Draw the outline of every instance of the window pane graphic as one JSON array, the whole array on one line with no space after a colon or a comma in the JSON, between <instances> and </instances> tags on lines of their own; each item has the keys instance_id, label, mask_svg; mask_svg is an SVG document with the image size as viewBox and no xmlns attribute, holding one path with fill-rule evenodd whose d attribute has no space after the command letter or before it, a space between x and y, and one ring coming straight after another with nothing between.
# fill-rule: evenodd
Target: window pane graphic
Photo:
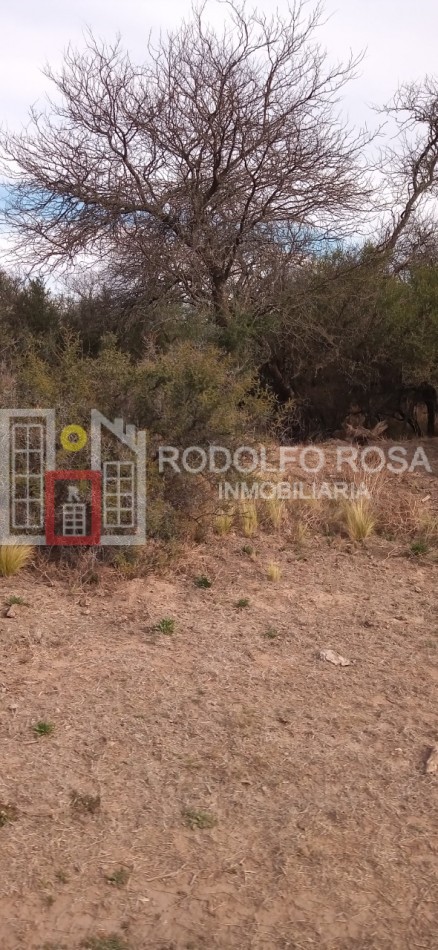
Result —
<instances>
[{"instance_id":1,"label":"window pane graphic","mask_svg":"<svg viewBox=\"0 0 438 950\"><path fill-rule=\"evenodd\" d=\"M43 527L44 511L44 426L40 423L15 423L12 427L11 452L12 527L22 529L34 529Z\"/></svg>"},{"instance_id":2,"label":"window pane graphic","mask_svg":"<svg viewBox=\"0 0 438 950\"><path fill-rule=\"evenodd\" d=\"M134 464L130 462L121 462L105 462L103 466L103 523L105 528L125 528L134 526Z\"/></svg>"},{"instance_id":3,"label":"window pane graphic","mask_svg":"<svg viewBox=\"0 0 438 950\"><path fill-rule=\"evenodd\" d=\"M85 504L75 503L65 503L63 506L63 536L86 536L86 508Z\"/></svg>"}]
</instances>

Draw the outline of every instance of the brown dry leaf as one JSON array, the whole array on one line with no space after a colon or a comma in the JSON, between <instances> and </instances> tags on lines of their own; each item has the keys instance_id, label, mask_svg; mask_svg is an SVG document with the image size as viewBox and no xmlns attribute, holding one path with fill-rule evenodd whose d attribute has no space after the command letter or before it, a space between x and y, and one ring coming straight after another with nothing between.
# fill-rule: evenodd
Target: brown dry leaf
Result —
<instances>
[{"instance_id":1,"label":"brown dry leaf","mask_svg":"<svg viewBox=\"0 0 438 950\"><path fill-rule=\"evenodd\" d=\"M351 665L351 661L345 658L331 649L327 649L325 650L321 650L319 654L320 659L324 660L333 664L334 665L345 667Z\"/></svg>"}]
</instances>

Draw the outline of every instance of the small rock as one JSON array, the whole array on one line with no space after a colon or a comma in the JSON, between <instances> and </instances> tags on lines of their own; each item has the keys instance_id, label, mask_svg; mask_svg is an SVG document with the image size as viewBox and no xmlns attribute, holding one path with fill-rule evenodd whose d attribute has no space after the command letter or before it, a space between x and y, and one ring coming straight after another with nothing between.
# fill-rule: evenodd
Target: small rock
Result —
<instances>
[{"instance_id":1,"label":"small rock","mask_svg":"<svg viewBox=\"0 0 438 950\"><path fill-rule=\"evenodd\" d=\"M426 774L436 774L438 771L438 744L435 744L431 749L429 753L425 767Z\"/></svg>"},{"instance_id":2,"label":"small rock","mask_svg":"<svg viewBox=\"0 0 438 950\"><path fill-rule=\"evenodd\" d=\"M16 618L17 615L15 610L13 606L9 606L6 611L5 613L5 617L10 618Z\"/></svg>"},{"instance_id":3,"label":"small rock","mask_svg":"<svg viewBox=\"0 0 438 950\"><path fill-rule=\"evenodd\" d=\"M351 665L351 661L345 658L331 649L321 650L319 654L320 659L324 660L333 664L334 665L345 667Z\"/></svg>"}]
</instances>

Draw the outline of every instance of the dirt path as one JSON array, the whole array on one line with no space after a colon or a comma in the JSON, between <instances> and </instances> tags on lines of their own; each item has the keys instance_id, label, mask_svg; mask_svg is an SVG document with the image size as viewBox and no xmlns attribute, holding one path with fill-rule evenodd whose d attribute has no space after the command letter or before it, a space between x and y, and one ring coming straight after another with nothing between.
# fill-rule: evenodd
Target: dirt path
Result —
<instances>
[{"instance_id":1,"label":"dirt path","mask_svg":"<svg viewBox=\"0 0 438 950\"><path fill-rule=\"evenodd\" d=\"M322 539L298 555L271 538L254 542L256 561L242 553L243 539L231 538L219 555L199 546L177 578L138 580L117 584L110 578L84 603L80 594L36 582L29 574L0 584L2 601L13 592L30 603L16 608L16 618L1 618L0 703L2 745L0 801L17 811L0 828L1 949L7 950L91 947L96 950L260 950L313 947L334 950L413 950L435 947L438 924L436 877L438 776L423 774L426 751L438 737L437 708L438 658L437 565L393 555L390 545L375 541L359 552L347 542ZM318 659L319 648L333 648L353 661L345 670ZM273 585L266 580L265 565L272 557L282 565L282 579ZM150 632L161 618L175 619L173 635ZM36 736L32 727L39 721L54 724L53 734ZM192 580L203 573L212 579L211 589L197 589ZM233 606L241 598L250 600L246 608Z\"/></svg>"}]
</instances>

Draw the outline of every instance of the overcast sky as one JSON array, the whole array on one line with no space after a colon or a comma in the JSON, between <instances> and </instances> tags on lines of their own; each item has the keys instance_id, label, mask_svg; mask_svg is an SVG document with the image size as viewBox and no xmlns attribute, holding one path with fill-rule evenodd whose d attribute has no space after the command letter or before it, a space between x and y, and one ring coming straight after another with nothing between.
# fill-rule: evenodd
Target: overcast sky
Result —
<instances>
[{"instance_id":1,"label":"overcast sky","mask_svg":"<svg viewBox=\"0 0 438 950\"><path fill-rule=\"evenodd\" d=\"M190 0L160 0L154 3L147 0L0 0L0 122L14 128L25 122L29 105L44 96L48 83L41 71L46 62L55 65L61 61L63 50L70 41L81 47L85 28L89 26L97 36L110 40L120 31L125 45L137 60L143 59L146 38L150 29L168 28L176 25L182 16L190 11ZM438 0L326 0L325 8L328 21L320 32L321 39L335 58L344 57L351 48L356 53L366 48L366 57L361 67L361 75L349 91L347 102L350 118L360 124L368 114L368 104L388 101L399 81L420 78L427 72L438 73ZM274 11L277 5L269 0L260 0L256 5L267 12ZM217 8L213 16L221 18L224 8L214 2L209 4L210 9ZM281 0L277 7L285 9L286 4Z\"/></svg>"}]
</instances>

